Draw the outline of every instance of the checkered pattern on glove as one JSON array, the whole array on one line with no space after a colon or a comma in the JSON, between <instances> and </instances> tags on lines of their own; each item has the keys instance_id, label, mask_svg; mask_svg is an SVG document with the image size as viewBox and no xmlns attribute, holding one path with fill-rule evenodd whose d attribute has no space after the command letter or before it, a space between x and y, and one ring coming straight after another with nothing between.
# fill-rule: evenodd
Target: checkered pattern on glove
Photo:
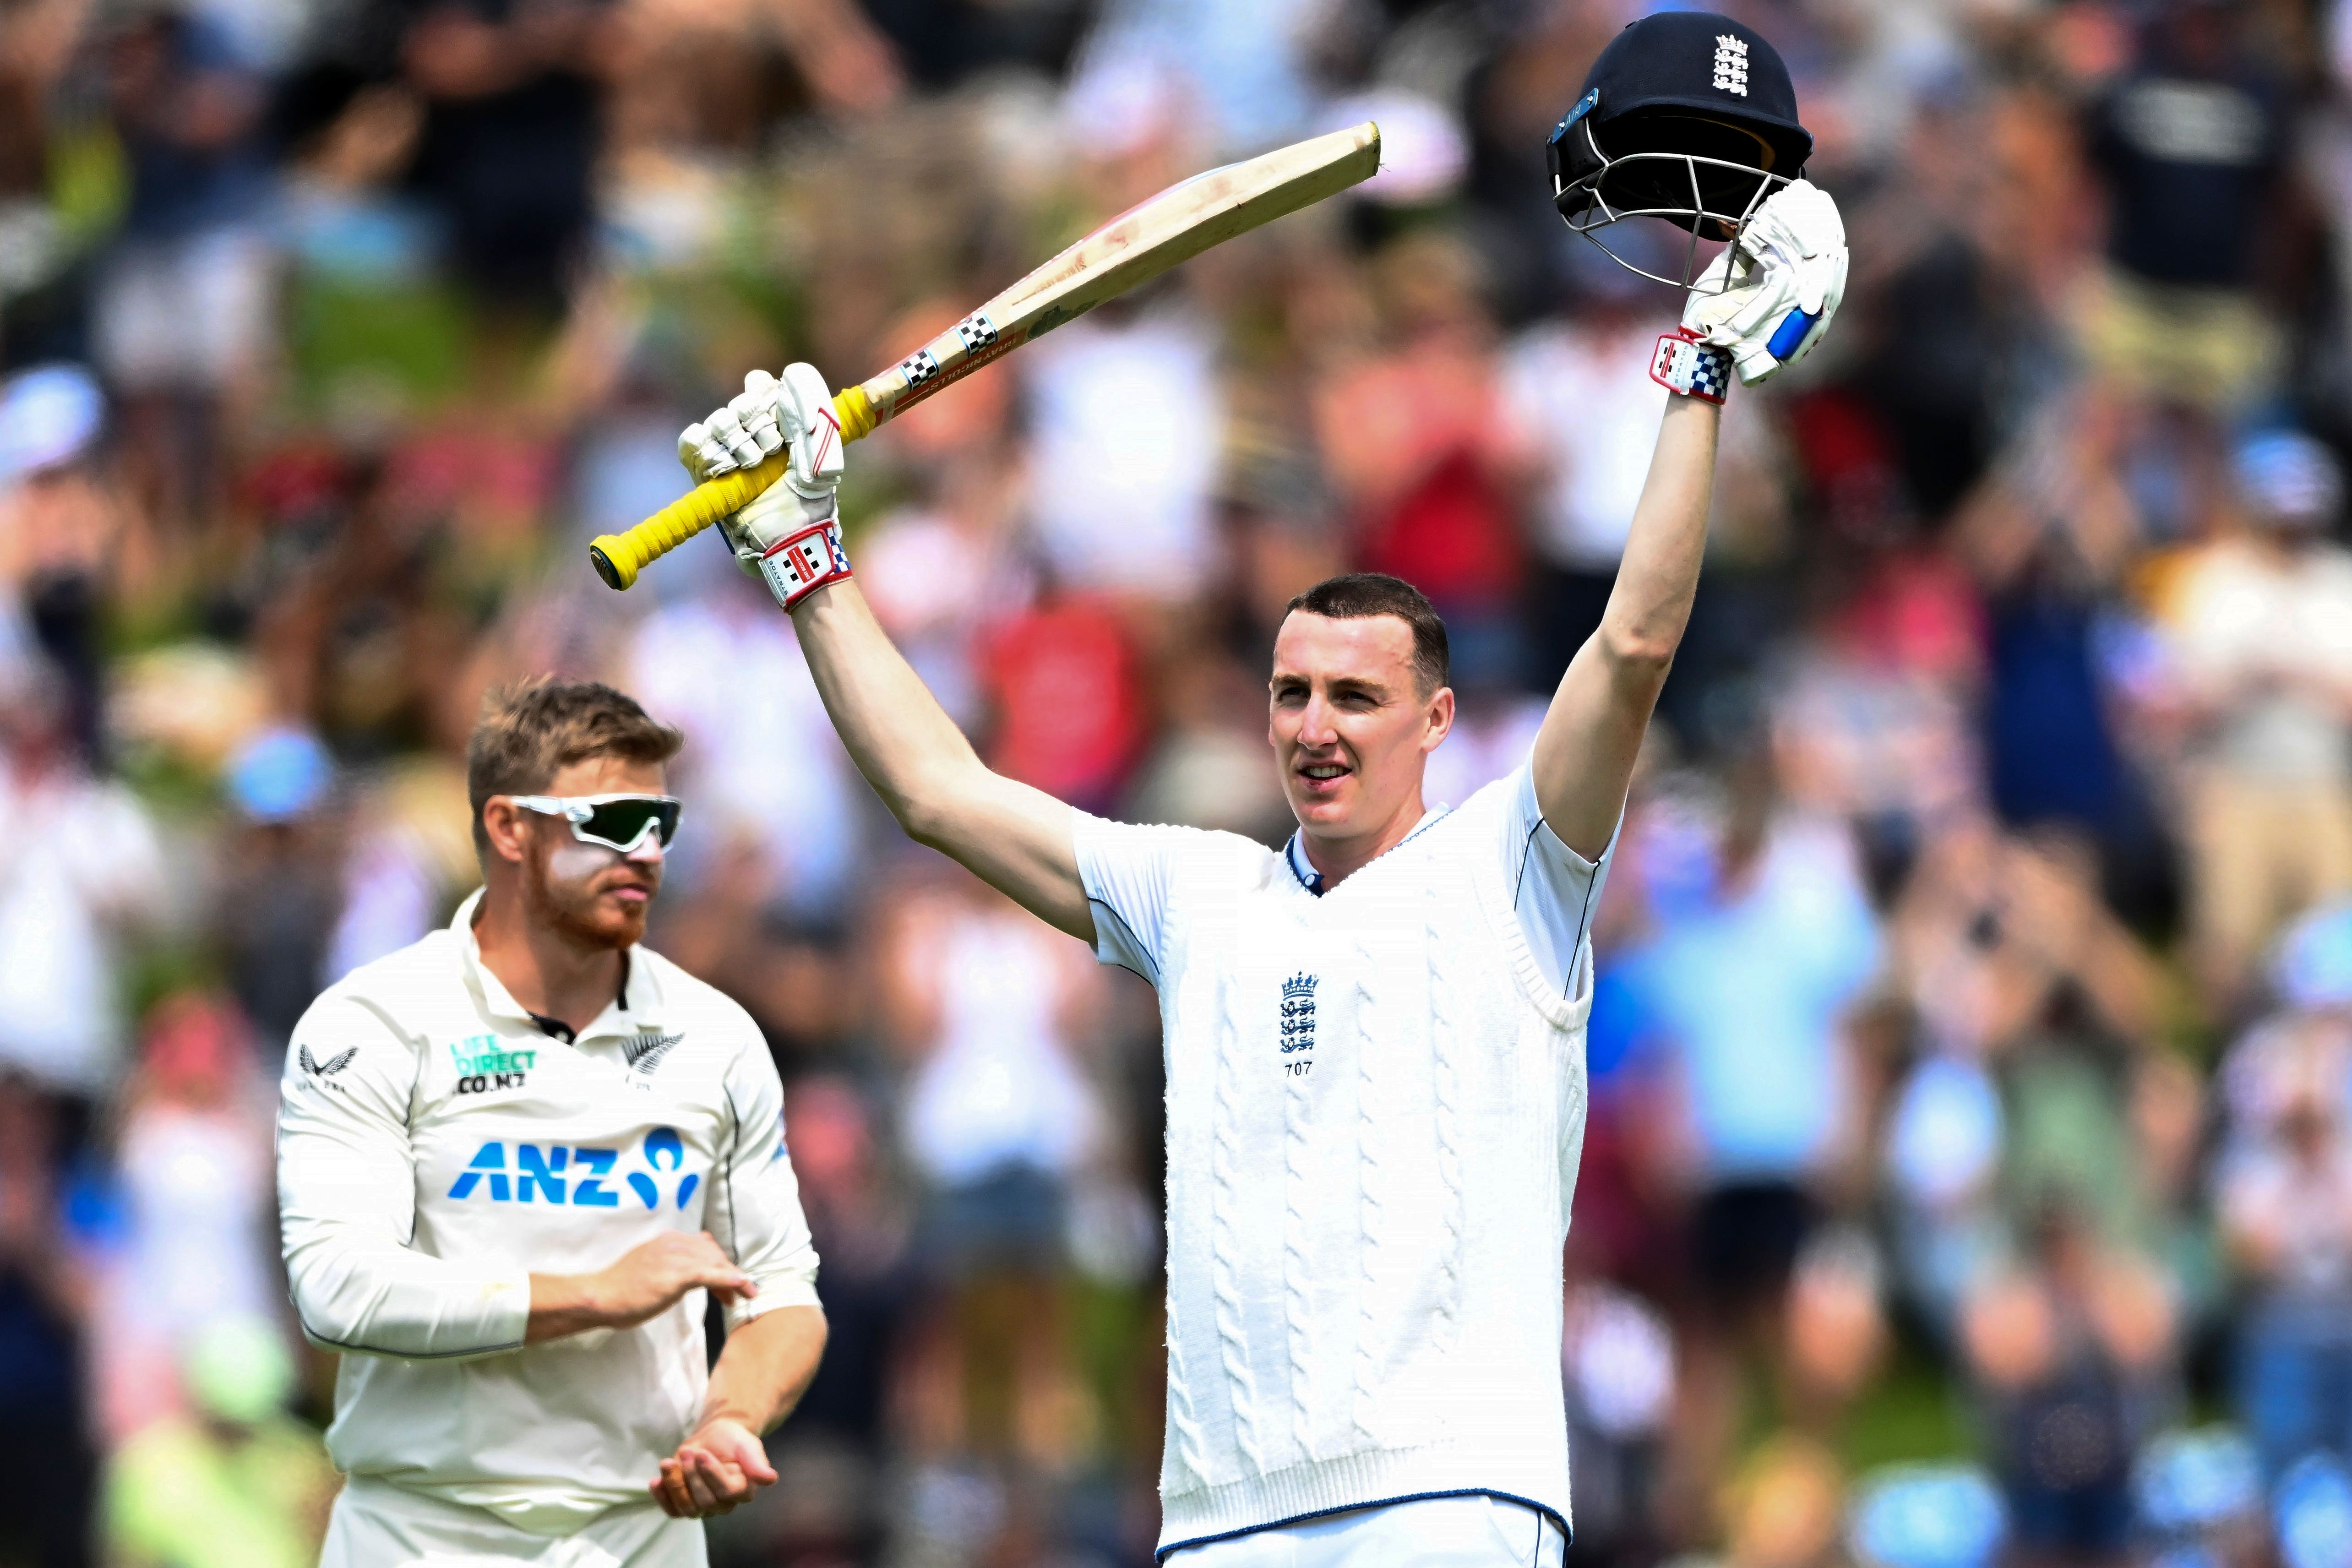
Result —
<instances>
[{"instance_id":1,"label":"checkered pattern on glove","mask_svg":"<svg viewBox=\"0 0 2352 1568\"><path fill-rule=\"evenodd\" d=\"M1733 374L1733 358L1727 351L1702 343L1685 329L1660 335L1650 368L1651 378L1674 392L1717 404L1724 403Z\"/></svg>"}]
</instances>

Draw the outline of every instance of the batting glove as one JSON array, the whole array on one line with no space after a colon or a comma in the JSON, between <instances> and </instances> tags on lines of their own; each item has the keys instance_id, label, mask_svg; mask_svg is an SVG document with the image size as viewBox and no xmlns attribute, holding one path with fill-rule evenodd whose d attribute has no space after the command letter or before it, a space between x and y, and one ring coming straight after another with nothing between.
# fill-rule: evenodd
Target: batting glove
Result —
<instances>
[{"instance_id":1,"label":"batting glove","mask_svg":"<svg viewBox=\"0 0 2352 1568\"><path fill-rule=\"evenodd\" d=\"M845 466L845 447L824 377L813 365L796 362L779 379L757 369L746 375L744 392L681 433L677 446L681 460L698 483L756 464L789 447L791 458L781 479L718 525L745 570L761 575L788 611L817 586L852 575L840 537L837 489Z\"/></svg>"},{"instance_id":2,"label":"batting glove","mask_svg":"<svg viewBox=\"0 0 2352 1568\"><path fill-rule=\"evenodd\" d=\"M1832 197L1808 182L1798 179L1764 202L1736 239L1702 274L1686 303L1682 323L1684 336L1729 352L1742 383L1754 385L1803 357L1824 334L1843 298L1849 260L1842 220Z\"/></svg>"}]
</instances>

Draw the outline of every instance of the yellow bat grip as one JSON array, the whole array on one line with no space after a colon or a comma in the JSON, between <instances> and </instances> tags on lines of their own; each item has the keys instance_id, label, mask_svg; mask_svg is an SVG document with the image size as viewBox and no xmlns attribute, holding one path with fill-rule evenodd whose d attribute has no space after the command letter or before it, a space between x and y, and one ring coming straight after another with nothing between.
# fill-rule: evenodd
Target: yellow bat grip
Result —
<instances>
[{"instance_id":1,"label":"yellow bat grip","mask_svg":"<svg viewBox=\"0 0 2352 1568\"><path fill-rule=\"evenodd\" d=\"M779 451L751 468L739 470L705 482L623 533L600 535L588 545L592 563L606 586L622 591L632 585L644 567L712 524L740 510L782 478L788 464L788 451ZM833 405L845 441L859 439L880 423L862 386L850 386L836 394Z\"/></svg>"}]
</instances>

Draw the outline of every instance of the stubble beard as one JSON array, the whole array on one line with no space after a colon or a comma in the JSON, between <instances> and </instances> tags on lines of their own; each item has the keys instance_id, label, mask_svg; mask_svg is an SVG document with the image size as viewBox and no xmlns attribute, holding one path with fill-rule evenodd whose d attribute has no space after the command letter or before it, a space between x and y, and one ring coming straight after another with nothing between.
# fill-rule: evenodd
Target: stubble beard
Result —
<instances>
[{"instance_id":1,"label":"stubble beard","mask_svg":"<svg viewBox=\"0 0 2352 1568\"><path fill-rule=\"evenodd\" d=\"M558 879L544 858L533 857L527 862L523 888L526 908L533 922L583 949L614 951L632 946L642 939L646 923L646 906L639 906L635 913L613 913L601 904L594 888L601 872L578 880Z\"/></svg>"}]
</instances>

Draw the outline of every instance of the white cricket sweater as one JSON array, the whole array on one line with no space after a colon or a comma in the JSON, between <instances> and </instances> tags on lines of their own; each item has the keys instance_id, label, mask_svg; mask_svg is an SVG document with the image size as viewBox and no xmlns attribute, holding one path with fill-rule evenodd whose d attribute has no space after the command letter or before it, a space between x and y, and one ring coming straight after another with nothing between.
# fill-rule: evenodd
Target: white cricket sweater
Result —
<instances>
[{"instance_id":1,"label":"white cricket sweater","mask_svg":"<svg viewBox=\"0 0 2352 1568\"><path fill-rule=\"evenodd\" d=\"M1097 956L1141 972L1160 991L1167 1074L1169 1366L1160 1552L1327 1512L1437 1494L1482 1492L1525 1501L1570 1523L1569 1455L1561 1377L1562 1253L1586 1116L1584 1034L1592 973L1585 930L1607 865L1583 862L1543 825L1526 768L1424 823L1400 846L1318 899L1302 858L1233 835L1080 819L1076 847L1098 927Z\"/></svg>"}]
</instances>

